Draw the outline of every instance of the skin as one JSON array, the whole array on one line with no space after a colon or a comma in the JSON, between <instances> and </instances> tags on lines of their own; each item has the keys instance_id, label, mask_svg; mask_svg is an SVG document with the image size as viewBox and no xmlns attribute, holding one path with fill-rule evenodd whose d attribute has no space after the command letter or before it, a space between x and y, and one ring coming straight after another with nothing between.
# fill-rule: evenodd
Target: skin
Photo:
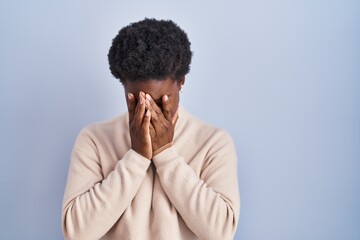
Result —
<instances>
[{"instance_id":1,"label":"skin","mask_svg":"<svg viewBox=\"0 0 360 240\"><path fill-rule=\"evenodd\" d=\"M175 123L177 118L177 111L179 103L179 92L185 80L185 77L178 81L169 77L162 80L151 80L140 82L136 82L125 81L124 86L125 93L129 114L129 124L131 143L132 149L146 158L151 160L154 155L154 152L159 153L158 150L165 150L168 145L173 141Z\"/></svg>"}]
</instances>

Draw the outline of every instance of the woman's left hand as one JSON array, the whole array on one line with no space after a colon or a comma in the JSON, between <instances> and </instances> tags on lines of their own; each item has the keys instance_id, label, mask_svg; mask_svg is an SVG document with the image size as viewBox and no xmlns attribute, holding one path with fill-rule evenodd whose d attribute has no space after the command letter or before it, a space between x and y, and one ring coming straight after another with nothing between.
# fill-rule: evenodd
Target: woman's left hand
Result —
<instances>
[{"instance_id":1,"label":"woman's left hand","mask_svg":"<svg viewBox=\"0 0 360 240\"><path fill-rule=\"evenodd\" d=\"M171 105L170 107L168 96L164 95L162 98L162 104L163 108L161 109L154 101L149 94L146 94L146 98L145 103L146 109L150 111L151 115L150 134L152 142L153 155L155 155L159 153L167 148L166 146L171 147L174 135L174 128L175 124L173 124L172 120L172 116Z\"/></svg>"}]
</instances>

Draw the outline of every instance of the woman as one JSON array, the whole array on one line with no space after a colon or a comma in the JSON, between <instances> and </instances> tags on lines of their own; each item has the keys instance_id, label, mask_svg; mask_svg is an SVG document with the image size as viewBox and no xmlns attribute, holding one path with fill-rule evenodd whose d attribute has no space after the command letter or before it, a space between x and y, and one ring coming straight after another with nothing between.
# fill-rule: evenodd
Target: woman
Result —
<instances>
[{"instance_id":1,"label":"woman","mask_svg":"<svg viewBox=\"0 0 360 240\"><path fill-rule=\"evenodd\" d=\"M123 28L113 40L108 56L111 73L123 83L129 112L108 121L87 126L80 132L73 149L67 184L64 196L62 215L63 232L66 239L187 239L232 239L237 227L240 208L240 201L237 180L236 152L230 136L224 131L213 127L193 117L183 108L179 106L179 92L185 81L185 75L189 72L192 54L186 33L171 21L146 19Z\"/></svg>"}]
</instances>

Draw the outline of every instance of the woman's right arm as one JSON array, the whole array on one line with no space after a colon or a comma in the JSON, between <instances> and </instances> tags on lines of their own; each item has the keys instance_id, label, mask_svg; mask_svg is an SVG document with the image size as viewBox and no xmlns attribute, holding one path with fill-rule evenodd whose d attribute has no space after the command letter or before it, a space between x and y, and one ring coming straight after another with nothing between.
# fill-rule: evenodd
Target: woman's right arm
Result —
<instances>
[{"instance_id":1,"label":"woman's right arm","mask_svg":"<svg viewBox=\"0 0 360 240\"><path fill-rule=\"evenodd\" d=\"M117 163L113 171L104 178L102 171L98 152L90 131L86 127L79 135L73 148L69 170L67 183L64 195L62 211L62 228L65 239L98 239L105 235L125 211L136 194L146 174L150 161L131 149ZM101 160L106 162L106 159Z\"/></svg>"}]
</instances>

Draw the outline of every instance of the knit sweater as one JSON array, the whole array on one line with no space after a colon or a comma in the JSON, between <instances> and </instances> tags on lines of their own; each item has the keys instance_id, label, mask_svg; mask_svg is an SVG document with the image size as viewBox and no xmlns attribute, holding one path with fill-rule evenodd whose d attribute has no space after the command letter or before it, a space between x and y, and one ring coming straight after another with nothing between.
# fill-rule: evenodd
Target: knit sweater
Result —
<instances>
[{"instance_id":1,"label":"knit sweater","mask_svg":"<svg viewBox=\"0 0 360 240\"><path fill-rule=\"evenodd\" d=\"M182 239L186 240L197 239L232 239L236 230L240 211L240 197L237 176L237 162L236 151L231 137L223 130L213 127L190 115L181 105L178 112L179 117L175 126L173 145L157 155L150 161L131 149L128 121L128 114L123 114L108 121L89 125L82 129L77 138L72 152L67 183L64 196L62 212L62 222L63 234L66 239L86 240L97 239L173 240Z\"/></svg>"}]
</instances>

